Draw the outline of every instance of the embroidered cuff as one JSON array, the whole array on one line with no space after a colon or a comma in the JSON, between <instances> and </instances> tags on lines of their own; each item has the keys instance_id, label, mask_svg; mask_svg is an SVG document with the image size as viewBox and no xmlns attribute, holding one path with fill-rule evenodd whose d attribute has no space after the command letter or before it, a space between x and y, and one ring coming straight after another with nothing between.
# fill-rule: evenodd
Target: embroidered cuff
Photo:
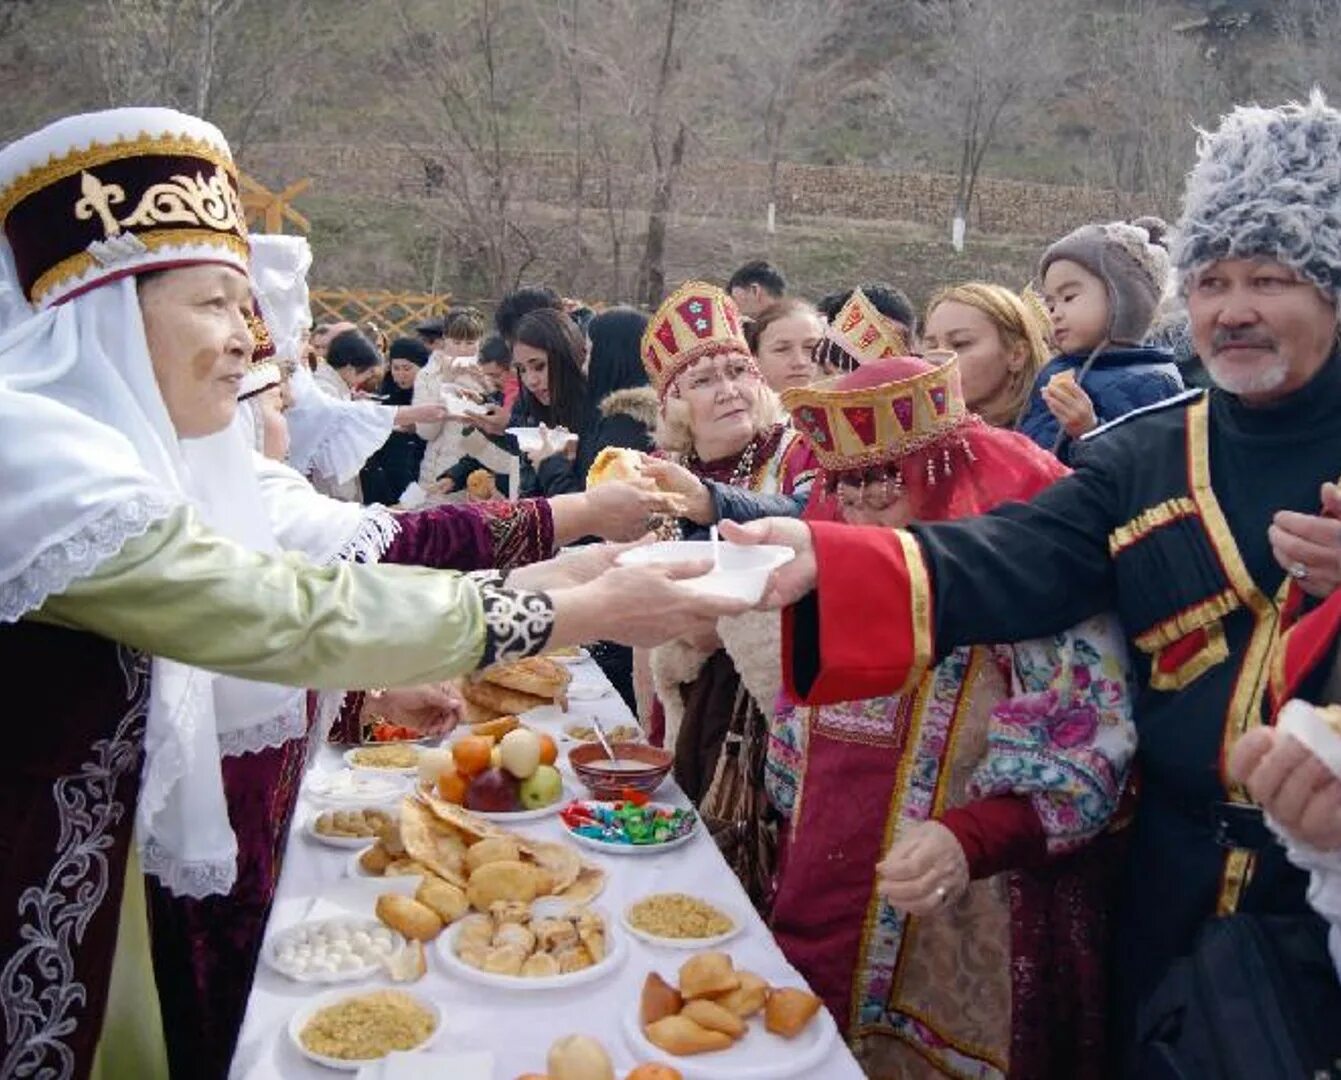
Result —
<instances>
[{"instance_id":1,"label":"embroidered cuff","mask_svg":"<svg viewBox=\"0 0 1341 1080\"><path fill-rule=\"evenodd\" d=\"M479 587L502 587L506 577L505 572L495 569L487 569L468 572L464 575Z\"/></svg>"},{"instance_id":2,"label":"embroidered cuff","mask_svg":"<svg viewBox=\"0 0 1341 1080\"><path fill-rule=\"evenodd\" d=\"M487 667L495 663L513 660L537 654L545 648L551 635L555 618L553 603L546 594L483 584L480 588L485 620L486 640L480 667Z\"/></svg>"}]
</instances>

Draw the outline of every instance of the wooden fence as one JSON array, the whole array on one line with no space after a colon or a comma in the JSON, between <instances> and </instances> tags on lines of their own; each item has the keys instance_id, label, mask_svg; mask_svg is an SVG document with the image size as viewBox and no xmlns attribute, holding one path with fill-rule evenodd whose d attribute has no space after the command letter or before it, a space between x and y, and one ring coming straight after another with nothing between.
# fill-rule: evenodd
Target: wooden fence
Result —
<instances>
[{"instance_id":1,"label":"wooden fence","mask_svg":"<svg viewBox=\"0 0 1341 1080\"><path fill-rule=\"evenodd\" d=\"M415 324L444 313L451 302L451 294L413 293L400 293L383 290L349 289L312 289L310 296L314 322L350 321L363 325L371 324L391 338L404 335L413 335Z\"/></svg>"}]
</instances>

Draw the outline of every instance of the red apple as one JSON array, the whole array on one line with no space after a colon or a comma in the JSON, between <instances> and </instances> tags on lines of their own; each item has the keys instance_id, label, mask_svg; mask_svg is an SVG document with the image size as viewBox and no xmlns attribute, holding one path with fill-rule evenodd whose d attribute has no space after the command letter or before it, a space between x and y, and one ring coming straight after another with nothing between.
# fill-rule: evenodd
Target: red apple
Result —
<instances>
[{"instance_id":1,"label":"red apple","mask_svg":"<svg viewBox=\"0 0 1341 1080\"><path fill-rule=\"evenodd\" d=\"M494 767L481 772L471 780L466 792L465 805L470 810L494 813L515 811L519 804L519 781L503 768Z\"/></svg>"}]
</instances>

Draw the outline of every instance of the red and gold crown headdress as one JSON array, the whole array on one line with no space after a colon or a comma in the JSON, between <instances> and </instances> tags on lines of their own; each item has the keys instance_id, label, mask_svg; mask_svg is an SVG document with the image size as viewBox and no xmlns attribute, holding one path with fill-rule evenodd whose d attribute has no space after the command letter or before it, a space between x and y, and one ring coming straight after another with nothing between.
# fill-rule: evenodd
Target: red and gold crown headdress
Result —
<instances>
[{"instance_id":1,"label":"red and gold crown headdress","mask_svg":"<svg viewBox=\"0 0 1341 1080\"><path fill-rule=\"evenodd\" d=\"M750 357L751 353L744 335L741 315L733 300L721 288L699 281L691 281L682 285L662 303L648 324L641 341L642 359L649 378L662 400L680 373L705 356L732 354Z\"/></svg>"},{"instance_id":2,"label":"red and gold crown headdress","mask_svg":"<svg viewBox=\"0 0 1341 1080\"><path fill-rule=\"evenodd\" d=\"M962 392L957 357L949 353L941 364L915 357L888 357L870 362L849 373L807 386L783 391L782 400L798 429L807 435L821 465L829 477L867 472L893 466L912 453L943 443L946 451L944 471L949 472L949 451L959 440L963 426L977 420L968 409ZM928 480L934 482L936 474L933 459L928 458Z\"/></svg>"},{"instance_id":3,"label":"red and gold crown headdress","mask_svg":"<svg viewBox=\"0 0 1341 1080\"><path fill-rule=\"evenodd\" d=\"M847 371L867 363L907 355L908 346L904 336L886 316L882 315L860 288L856 288L830 324L815 351L815 361L825 367Z\"/></svg>"}]
</instances>

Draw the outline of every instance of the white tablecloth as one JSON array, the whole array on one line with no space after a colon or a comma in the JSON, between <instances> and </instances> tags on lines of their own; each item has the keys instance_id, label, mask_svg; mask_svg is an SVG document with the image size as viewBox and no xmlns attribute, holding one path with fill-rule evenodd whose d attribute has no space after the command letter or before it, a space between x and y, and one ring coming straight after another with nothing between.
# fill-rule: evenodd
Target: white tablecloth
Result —
<instances>
[{"instance_id":1,"label":"white tablecloth","mask_svg":"<svg viewBox=\"0 0 1341 1080\"><path fill-rule=\"evenodd\" d=\"M602 1040L621 1075L646 1056L635 1056L622 1034L622 1014L637 1008L642 982L653 965L670 975L690 953L645 945L618 927L628 940L629 954L621 968L602 981L569 990L541 992L501 992L466 982L446 973L436 955L436 944L428 947L429 973L407 987L444 1005L447 1025L433 1052L487 1050L496 1056L495 1080L510 1080L526 1072L543 1072L548 1045L560 1036L581 1032ZM797 972L788 964L710 838L701 831L692 842L676 850L652 856L608 856L583 847L583 856L606 869L606 889L594 903L615 920L628 903L654 891L683 891L721 903L746 917L746 931L723 947L741 968L752 970L777 985L805 985ZM291 1045L286 1028L293 1013L307 1000L330 987L294 983L261 965L256 977L231 1072L233 1080L329 1079L337 1074L308 1061ZM270 933L303 920L320 900L325 915L332 899L350 899L347 871L352 852L319 844L303 834L303 824L318 809L306 796L299 803L269 929ZM607 691L599 700L574 700L566 717L529 714L526 722L557 735L563 726L596 714L607 728L634 721L595 664L588 661L574 667L574 697L598 689ZM823 1065L806 1071L806 1080L856 1080L863 1075L841 1040L834 1039L832 1053ZM565 834L557 816L513 828L536 837L559 838ZM312 769L327 771L343 766L338 752L323 747ZM659 801L689 804L670 778L655 795ZM585 795L566 768L566 759L561 755L560 766L575 793ZM662 1056L687 1070L694 1059L673 1060ZM373 887L363 914L371 915Z\"/></svg>"}]
</instances>

